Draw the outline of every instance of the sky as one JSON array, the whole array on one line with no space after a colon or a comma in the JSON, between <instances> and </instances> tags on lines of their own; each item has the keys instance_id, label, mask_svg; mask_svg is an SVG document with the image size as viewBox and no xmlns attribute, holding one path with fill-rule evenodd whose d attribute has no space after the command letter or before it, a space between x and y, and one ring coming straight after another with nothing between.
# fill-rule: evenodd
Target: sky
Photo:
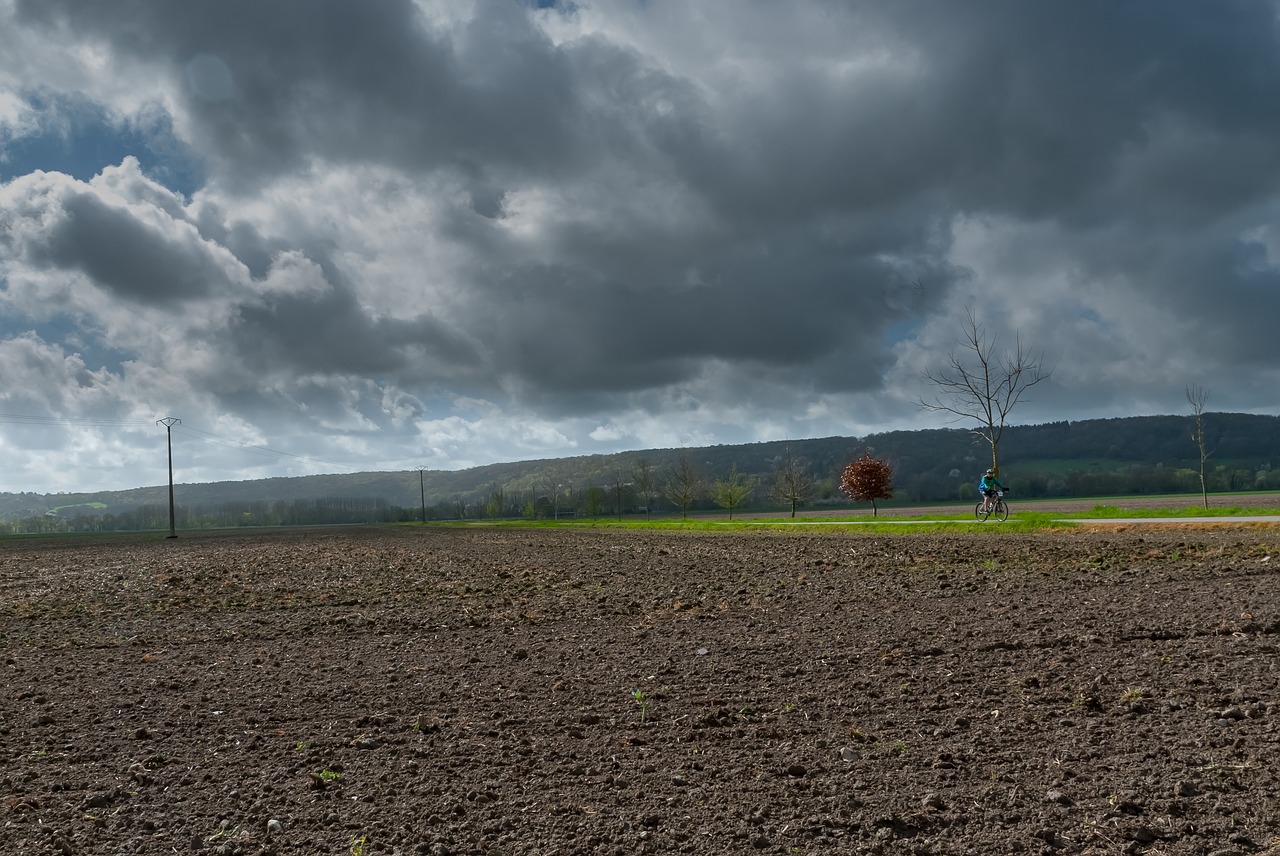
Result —
<instances>
[{"instance_id":1,"label":"sky","mask_svg":"<svg viewBox=\"0 0 1280 856\"><path fill-rule=\"evenodd\" d=\"M75 492L163 484L170 416L176 481L203 482L317 473L441 469L598 453L969 426L918 406L933 391L921 373L946 366L971 311L1000 354L1021 344L1053 371L1011 413L1013 423L1189 412L1187 386L1208 390L1207 410L1280 413L1280 6L1268 0L896 0L585 0L551 3L516 0L0 0L0 491Z\"/></svg>"}]
</instances>

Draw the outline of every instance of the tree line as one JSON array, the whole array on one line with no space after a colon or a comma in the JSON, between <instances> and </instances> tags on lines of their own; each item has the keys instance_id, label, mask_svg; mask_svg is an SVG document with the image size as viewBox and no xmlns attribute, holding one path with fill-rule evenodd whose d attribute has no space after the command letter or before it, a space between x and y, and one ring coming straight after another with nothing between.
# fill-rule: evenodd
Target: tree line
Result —
<instances>
[{"instance_id":1,"label":"tree line","mask_svg":"<svg viewBox=\"0 0 1280 856\"><path fill-rule=\"evenodd\" d=\"M840 489L843 469L869 449L893 467L894 502L937 503L974 501L978 477L991 460L986 441L959 427L671 450L654 450L494 465L464 471L371 473L178 486L178 525L185 527L464 519L536 519L720 512L793 511L803 508L848 506L851 498ZM1034 498L1201 493L1200 468L1204 464L1204 492L1280 489L1280 417L1202 412L1203 461L1191 416L1128 417L1008 427L1000 444L1001 479L1017 497ZM162 487L110 493L44 495L0 494L0 531L125 530L164 528L168 511Z\"/></svg>"},{"instance_id":2,"label":"tree line","mask_svg":"<svg viewBox=\"0 0 1280 856\"><path fill-rule=\"evenodd\" d=\"M261 501L224 503L209 507L175 505L175 527L184 530L248 527L405 522L416 519L417 509L399 507L384 500L355 497L329 497L320 499ZM149 503L122 512L80 513L70 516L47 513L0 522L0 533L13 535L58 533L155 531L169 528L169 509L167 504Z\"/></svg>"},{"instance_id":3,"label":"tree line","mask_svg":"<svg viewBox=\"0 0 1280 856\"><path fill-rule=\"evenodd\" d=\"M559 520L769 512L793 515L806 508L870 507L874 514L877 501L892 499L902 503L973 502L978 497L974 467L904 472L894 456L875 448L848 455L846 465L832 472L787 446L776 457L768 470L748 472L733 462L718 473L690 452L660 465L646 458L600 482L561 480L522 490L492 485L487 490L438 499L428 504L405 505L371 497L339 497L176 505L176 526L183 529L464 520ZM1183 466L1136 464L1112 468L1089 467L1062 472L1022 471L1007 463L1002 478L1016 497L1048 498L1201 493L1200 471L1192 461ZM123 511L33 514L0 522L2 534L159 530L168 527L168 506L163 503L148 503ZM1208 494L1232 491L1280 489L1280 467L1219 464L1204 469L1204 490Z\"/></svg>"}]
</instances>

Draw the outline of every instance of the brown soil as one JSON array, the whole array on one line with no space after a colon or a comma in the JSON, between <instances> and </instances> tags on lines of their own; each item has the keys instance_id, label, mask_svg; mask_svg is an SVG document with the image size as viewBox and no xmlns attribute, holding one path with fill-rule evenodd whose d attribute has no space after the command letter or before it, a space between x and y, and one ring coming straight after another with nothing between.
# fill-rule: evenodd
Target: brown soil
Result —
<instances>
[{"instance_id":1,"label":"brown soil","mask_svg":"<svg viewBox=\"0 0 1280 856\"><path fill-rule=\"evenodd\" d=\"M1280 575L1280 531L1274 528L1015 534L994 529L951 536L867 536L852 532L661 534L597 530L409 528L0 541L0 840L12 854L707 854L1280 853Z\"/></svg>"}]
</instances>

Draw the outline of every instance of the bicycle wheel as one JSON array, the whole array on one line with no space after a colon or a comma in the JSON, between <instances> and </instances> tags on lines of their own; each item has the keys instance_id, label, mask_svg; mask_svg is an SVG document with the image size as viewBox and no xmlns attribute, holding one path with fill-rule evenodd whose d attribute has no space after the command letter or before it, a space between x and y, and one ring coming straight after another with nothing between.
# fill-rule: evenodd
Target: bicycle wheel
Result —
<instances>
[{"instance_id":1,"label":"bicycle wheel","mask_svg":"<svg viewBox=\"0 0 1280 856\"><path fill-rule=\"evenodd\" d=\"M1002 522L1008 519L1009 511L1007 504L1001 498L997 503L993 512L998 521Z\"/></svg>"},{"instance_id":2,"label":"bicycle wheel","mask_svg":"<svg viewBox=\"0 0 1280 856\"><path fill-rule=\"evenodd\" d=\"M984 510L984 503L980 501L975 505L975 516L977 520L985 522L990 515L989 511Z\"/></svg>"}]
</instances>

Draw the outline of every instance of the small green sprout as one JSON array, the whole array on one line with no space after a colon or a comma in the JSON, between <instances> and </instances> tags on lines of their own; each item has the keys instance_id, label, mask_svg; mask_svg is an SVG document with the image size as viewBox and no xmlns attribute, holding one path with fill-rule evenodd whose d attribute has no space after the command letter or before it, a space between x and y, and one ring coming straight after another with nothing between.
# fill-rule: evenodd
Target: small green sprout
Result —
<instances>
[{"instance_id":1,"label":"small green sprout","mask_svg":"<svg viewBox=\"0 0 1280 856\"><path fill-rule=\"evenodd\" d=\"M651 701L648 695L641 689L632 690L632 697L639 706L641 713L640 721L643 723L647 721L649 712L651 707Z\"/></svg>"},{"instance_id":2,"label":"small green sprout","mask_svg":"<svg viewBox=\"0 0 1280 856\"><path fill-rule=\"evenodd\" d=\"M314 789L321 790L325 789L329 784L340 778L341 773L328 769L324 769L316 771L310 771L308 774L311 780L311 784Z\"/></svg>"}]
</instances>

